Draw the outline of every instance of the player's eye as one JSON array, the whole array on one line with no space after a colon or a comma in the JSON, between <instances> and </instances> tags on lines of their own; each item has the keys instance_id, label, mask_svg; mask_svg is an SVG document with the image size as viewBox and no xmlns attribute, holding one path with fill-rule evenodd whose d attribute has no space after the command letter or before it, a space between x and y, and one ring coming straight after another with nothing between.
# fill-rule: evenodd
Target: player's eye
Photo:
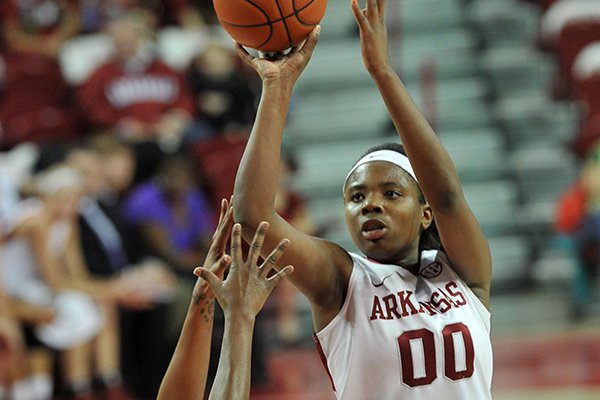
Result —
<instances>
[{"instance_id":1,"label":"player's eye","mask_svg":"<svg viewBox=\"0 0 600 400\"><path fill-rule=\"evenodd\" d=\"M353 193L351 196L351 201L355 202L359 202L363 200L364 199L364 195L362 193L358 192L357 193Z\"/></svg>"},{"instance_id":2,"label":"player's eye","mask_svg":"<svg viewBox=\"0 0 600 400\"><path fill-rule=\"evenodd\" d=\"M386 191L385 194L386 198L394 199L400 197L401 195L402 194L396 191L390 190L388 191Z\"/></svg>"}]
</instances>

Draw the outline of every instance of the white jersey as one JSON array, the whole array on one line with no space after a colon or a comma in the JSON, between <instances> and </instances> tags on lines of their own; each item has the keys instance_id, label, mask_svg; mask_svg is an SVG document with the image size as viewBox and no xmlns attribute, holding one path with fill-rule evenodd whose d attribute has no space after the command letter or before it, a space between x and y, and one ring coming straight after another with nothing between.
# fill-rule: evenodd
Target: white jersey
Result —
<instances>
[{"instance_id":1,"label":"white jersey","mask_svg":"<svg viewBox=\"0 0 600 400\"><path fill-rule=\"evenodd\" d=\"M412 399L477 400L491 399L492 361L492 349L490 337L490 313L464 282L452 270L444 253L432 250L422 252L420 271L418 277L400 266L380 264L352 253L353 267L345 302L339 314L324 328L316 334L317 343L338 399L375 400L408 400Z\"/></svg>"}]
</instances>

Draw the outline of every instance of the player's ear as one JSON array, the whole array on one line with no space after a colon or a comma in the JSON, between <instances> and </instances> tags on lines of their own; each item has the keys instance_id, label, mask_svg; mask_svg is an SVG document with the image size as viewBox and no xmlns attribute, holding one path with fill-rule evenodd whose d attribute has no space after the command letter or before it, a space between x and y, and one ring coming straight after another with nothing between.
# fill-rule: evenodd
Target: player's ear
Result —
<instances>
[{"instance_id":1,"label":"player's ear","mask_svg":"<svg viewBox=\"0 0 600 400\"><path fill-rule=\"evenodd\" d=\"M425 230L430 226L433 221L433 213L431 208L427 203L422 205L421 206L422 215L421 220L421 230Z\"/></svg>"}]
</instances>

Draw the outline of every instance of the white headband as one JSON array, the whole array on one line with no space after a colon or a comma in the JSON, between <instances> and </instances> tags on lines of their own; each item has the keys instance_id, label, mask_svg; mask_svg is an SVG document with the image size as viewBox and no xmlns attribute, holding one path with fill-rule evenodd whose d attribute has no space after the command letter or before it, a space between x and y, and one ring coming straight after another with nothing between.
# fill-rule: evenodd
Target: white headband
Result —
<instances>
[{"instance_id":1,"label":"white headband","mask_svg":"<svg viewBox=\"0 0 600 400\"><path fill-rule=\"evenodd\" d=\"M408 158L404 155L396 151L390 150L379 150L370 153L366 155L356 162L356 163L351 169L345 178L344 185L352 173L360 166L368 162L381 161L389 162L398 166L408 173L413 179L418 182L416 176Z\"/></svg>"}]
</instances>

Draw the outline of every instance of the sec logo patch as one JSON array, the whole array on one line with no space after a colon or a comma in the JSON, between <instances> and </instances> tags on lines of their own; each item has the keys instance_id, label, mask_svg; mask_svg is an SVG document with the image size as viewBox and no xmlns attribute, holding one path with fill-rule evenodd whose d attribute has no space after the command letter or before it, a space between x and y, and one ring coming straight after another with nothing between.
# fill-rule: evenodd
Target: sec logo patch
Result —
<instances>
[{"instance_id":1,"label":"sec logo patch","mask_svg":"<svg viewBox=\"0 0 600 400\"><path fill-rule=\"evenodd\" d=\"M434 278L440 275L443 269L443 265L438 262L435 262L428 265L420 271L420 275L424 278L425 278L429 279Z\"/></svg>"}]
</instances>

